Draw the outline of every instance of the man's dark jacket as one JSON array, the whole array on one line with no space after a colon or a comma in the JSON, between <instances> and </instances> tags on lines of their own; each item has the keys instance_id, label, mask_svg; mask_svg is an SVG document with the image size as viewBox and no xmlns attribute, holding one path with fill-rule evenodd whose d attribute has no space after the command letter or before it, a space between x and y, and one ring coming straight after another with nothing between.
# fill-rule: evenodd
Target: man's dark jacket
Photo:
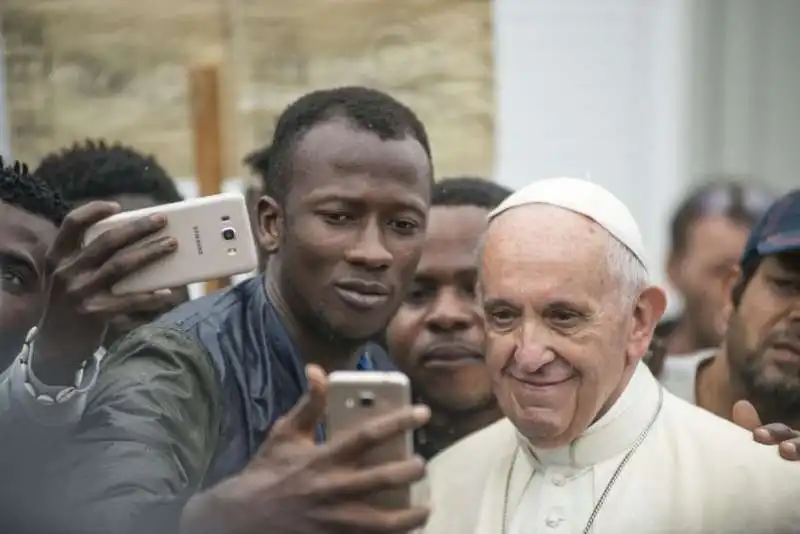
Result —
<instances>
[{"instance_id":1,"label":"man's dark jacket","mask_svg":"<svg viewBox=\"0 0 800 534\"><path fill-rule=\"evenodd\" d=\"M257 277L233 287L186 304L122 339L104 359L98 381L88 400L85 414L69 447L54 464L60 495L68 496L70 521L80 526L73 531L109 534L136 532L176 532L180 507L191 494L241 470L262 443L274 422L297 402L307 386L302 360L264 290L263 277ZM376 368L387 363L385 353L376 356Z\"/></svg>"}]
</instances>

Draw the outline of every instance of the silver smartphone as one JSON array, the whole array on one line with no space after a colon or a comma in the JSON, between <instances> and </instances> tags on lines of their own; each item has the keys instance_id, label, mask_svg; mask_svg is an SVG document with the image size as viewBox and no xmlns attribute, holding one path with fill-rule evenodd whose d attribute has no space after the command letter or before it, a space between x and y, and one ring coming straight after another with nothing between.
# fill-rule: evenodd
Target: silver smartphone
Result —
<instances>
[{"instance_id":1,"label":"silver smartphone","mask_svg":"<svg viewBox=\"0 0 800 534\"><path fill-rule=\"evenodd\" d=\"M363 424L372 418L390 413L411 405L411 391L409 379L405 374L398 372L348 371L339 371L329 374L328 412L326 421L328 439L332 439ZM409 430L370 452L362 458L362 465L375 465L409 459L413 454L413 431ZM407 508L410 504L410 486L377 492L369 497L374 505L390 509Z\"/></svg>"},{"instance_id":2,"label":"silver smartphone","mask_svg":"<svg viewBox=\"0 0 800 534\"><path fill-rule=\"evenodd\" d=\"M112 287L112 293L119 295L132 293L145 292L182 286L192 283L249 272L257 268L258 264L255 241L251 229L245 198L240 194L230 193L203 197L121 213L102 220L91 227L84 236L84 246L89 244L105 232L118 226L143 217L160 214L167 218L166 227L131 246L139 246L170 235L178 241L178 248L174 253L162 258L121 280Z\"/></svg>"}]
</instances>

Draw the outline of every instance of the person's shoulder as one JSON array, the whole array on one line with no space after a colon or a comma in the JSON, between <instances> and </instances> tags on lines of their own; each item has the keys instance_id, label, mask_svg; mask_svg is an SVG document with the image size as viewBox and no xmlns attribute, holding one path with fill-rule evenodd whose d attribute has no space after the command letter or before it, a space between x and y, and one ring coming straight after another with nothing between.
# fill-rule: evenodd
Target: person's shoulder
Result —
<instances>
[{"instance_id":1,"label":"person's shoulder","mask_svg":"<svg viewBox=\"0 0 800 534\"><path fill-rule=\"evenodd\" d=\"M507 461L516 450L517 436L516 431L509 419L503 419L468 436L436 455L428 465L428 477L424 484L416 493L418 501L429 502L434 510L425 529L425 534L436 533L467 532L477 521L482 497L487 484L500 465Z\"/></svg>"},{"instance_id":2,"label":"person's shoulder","mask_svg":"<svg viewBox=\"0 0 800 534\"><path fill-rule=\"evenodd\" d=\"M747 448L752 440L748 432L727 420L691 403L680 397L665 390L664 405L665 413L667 420L673 427L673 431L695 436L702 446L719 447L719 441L706 439L710 435L718 436L722 440L733 440L737 447L742 443L748 443Z\"/></svg>"},{"instance_id":3,"label":"person's shoulder","mask_svg":"<svg viewBox=\"0 0 800 534\"><path fill-rule=\"evenodd\" d=\"M263 298L263 279L260 275L242 281L235 285L221 289L213 293L187 301L161 316L151 324L160 326L171 327L188 331L204 322L224 322L228 316L228 312L248 307L252 301L256 300L260 302Z\"/></svg>"},{"instance_id":4,"label":"person's shoulder","mask_svg":"<svg viewBox=\"0 0 800 534\"><path fill-rule=\"evenodd\" d=\"M432 473L453 468L458 468L463 464L473 464L482 456L496 456L499 450L503 450L506 445L511 448L515 447L516 439L516 432L511 422L504 418L492 424L463 438L434 457L429 464Z\"/></svg>"},{"instance_id":5,"label":"person's shoulder","mask_svg":"<svg viewBox=\"0 0 800 534\"><path fill-rule=\"evenodd\" d=\"M787 469L800 477L800 462L787 462L780 457L776 446L767 446L754 441L752 433L725 419L670 394L665 400L669 408L670 418L674 430L681 428L680 435L690 436L697 451L710 460L724 463L726 469L740 469L765 472L772 470L783 472Z\"/></svg>"},{"instance_id":6,"label":"person's shoulder","mask_svg":"<svg viewBox=\"0 0 800 534\"><path fill-rule=\"evenodd\" d=\"M200 418L216 421L219 416L217 412L222 402L220 376L207 352L185 332L169 326L150 324L138 328L116 342L102 359L96 383L89 392L84 416L97 412L115 411L119 413L141 412L144 405L148 405L159 413L168 405L191 405ZM189 417L185 408L179 409L167 410L185 419ZM156 390L159 397L158 406L151 406L150 398Z\"/></svg>"},{"instance_id":7,"label":"person's shoulder","mask_svg":"<svg viewBox=\"0 0 800 534\"><path fill-rule=\"evenodd\" d=\"M103 359L105 361L114 361L115 358L126 357L132 354L137 355L146 355L153 351L159 352L164 351L171 352L176 349L181 350L191 349L197 346L196 341L183 330L167 323L151 323L136 328L118 340L108 351Z\"/></svg>"},{"instance_id":8,"label":"person's shoulder","mask_svg":"<svg viewBox=\"0 0 800 534\"><path fill-rule=\"evenodd\" d=\"M671 423L667 429L669 437L678 445L677 466L683 466L690 480L700 476L707 488L704 505L710 516L717 517L719 524L729 525L719 531L729 531L733 527L741 528L745 525L770 525L762 531L778 533L794 532L800 520L800 509L795 505L800 494L800 462L787 461L780 457L777 447L760 444L754 441L752 433L699 407L673 397L669 403ZM731 502L737 502L739 506L731 507Z\"/></svg>"},{"instance_id":9,"label":"person's shoulder","mask_svg":"<svg viewBox=\"0 0 800 534\"><path fill-rule=\"evenodd\" d=\"M193 336L174 326L166 324L148 324L140 327L127 334L115 343L102 358L97 383L113 382L125 378L138 381L140 376L163 376L172 375L180 370L181 379L191 376L200 377L203 382L218 382L218 374L206 351Z\"/></svg>"}]
</instances>

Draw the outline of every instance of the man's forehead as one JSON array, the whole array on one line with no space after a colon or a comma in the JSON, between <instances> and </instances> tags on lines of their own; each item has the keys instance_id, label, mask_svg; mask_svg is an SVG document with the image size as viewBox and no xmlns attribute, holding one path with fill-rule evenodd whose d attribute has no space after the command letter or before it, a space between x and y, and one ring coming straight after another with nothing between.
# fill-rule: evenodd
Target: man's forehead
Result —
<instances>
[{"instance_id":1,"label":"man's forehead","mask_svg":"<svg viewBox=\"0 0 800 534\"><path fill-rule=\"evenodd\" d=\"M531 248L565 248L570 249L579 244L593 250L606 243L607 234L598 224L586 217L571 211L550 205L533 204L513 208L495 218L489 223L484 242L484 250L496 248L509 252L529 250Z\"/></svg>"},{"instance_id":2,"label":"man's forehead","mask_svg":"<svg viewBox=\"0 0 800 534\"><path fill-rule=\"evenodd\" d=\"M535 294L537 298L579 298L589 293L601 295L611 286L612 278L606 263L608 236L601 227L589 219L569 211L549 206L525 206L510 210L498 217L490 223L479 258L481 284L488 290L516 294L520 296Z\"/></svg>"},{"instance_id":3,"label":"man's forehead","mask_svg":"<svg viewBox=\"0 0 800 534\"><path fill-rule=\"evenodd\" d=\"M292 166L295 171L314 171L320 165L356 170L370 166L379 166L390 169L399 176L407 174L409 164L416 167L417 175L429 177L430 163L423 147L414 137L408 135L395 139L383 139L373 132L359 128L347 119L336 117L327 121L316 124L299 138L294 149ZM408 185L413 185L419 180L419 176L407 177Z\"/></svg>"},{"instance_id":4,"label":"man's forehead","mask_svg":"<svg viewBox=\"0 0 800 534\"><path fill-rule=\"evenodd\" d=\"M486 230L488 222L488 209L475 206L449 206L435 205L430 208L428 218L427 236L429 240L451 240L455 239L476 241L480 240Z\"/></svg>"},{"instance_id":5,"label":"man's forehead","mask_svg":"<svg viewBox=\"0 0 800 534\"><path fill-rule=\"evenodd\" d=\"M49 247L54 239L57 232L57 228L54 223L44 217L19 208L0 200L0 239L4 244L13 243L18 246L33 247Z\"/></svg>"},{"instance_id":6,"label":"man's forehead","mask_svg":"<svg viewBox=\"0 0 800 534\"><path fill-rule=\"evenodd\" d=\"M604 268L590 268L574 263L552 264L544 266L505 262L496 264L490 268L481 268L478 273L483 301L501 300L522 307L542 308L557 302L563 303L567 302L588 309L598 309L616 290L615 281Z\"/></svg>"},{"instance_id":7,"label":"man's forehead","mask_svg":"<svg viewBox=\"0 0 800 534\"><path fill-rule=\"evenodd\" d=\"M424 274L433 271L439 272L448 271L473 271L477 268L478 246L486 228L488 209L472 206L436 206L431 208L423 251L417 270L418 274Z\"/></svg>"}]
</instances>

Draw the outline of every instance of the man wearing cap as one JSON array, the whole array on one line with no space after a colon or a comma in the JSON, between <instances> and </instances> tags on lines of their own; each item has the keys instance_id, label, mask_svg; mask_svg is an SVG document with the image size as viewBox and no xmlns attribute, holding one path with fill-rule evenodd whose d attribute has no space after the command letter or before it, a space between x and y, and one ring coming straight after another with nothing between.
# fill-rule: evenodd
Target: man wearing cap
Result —
<instances>
[{"instance_id":1,"label":"man wearing cap","mask_svg":"<svg viewBox=\"0 0 800 534\"><path fill-rule=\"evenodd\" d=\"M682 381L665 383L665 387L686 400L751 430L764 423L770 424L770 430L783 427L777 435L792 437L787 428L800 428L800 190L796 190L776 201L752 230L738 268L732 270L728 275L730 301L728 327L721 346L708 352L697 364L693 372ZM799 459L796 444L787 442L780 446L781 455L789 459Z\"/></svg>"},{"instance_id":2,"label":"man wearing cap","mask_svg":"<svg viewBox=\"0 0 800 534\"><path fill-rule=\"evenodd\" d=\"M793 533L800 522L800 465L782 461L772 448L753 443L749 433L664 391L641 361L667 303L664 290L650 284L639 230L628 209L609 192L596 185L578 179L558 178L536 182L512 195L492 213L480 256L479 295L486 322L486 358L499 404L506 418L458 443L431 462L426 483L416 497L429 500L433 511L424 534L524 534L547 532L611 534L632 533Z\"/></svg>"}]
</instances>

